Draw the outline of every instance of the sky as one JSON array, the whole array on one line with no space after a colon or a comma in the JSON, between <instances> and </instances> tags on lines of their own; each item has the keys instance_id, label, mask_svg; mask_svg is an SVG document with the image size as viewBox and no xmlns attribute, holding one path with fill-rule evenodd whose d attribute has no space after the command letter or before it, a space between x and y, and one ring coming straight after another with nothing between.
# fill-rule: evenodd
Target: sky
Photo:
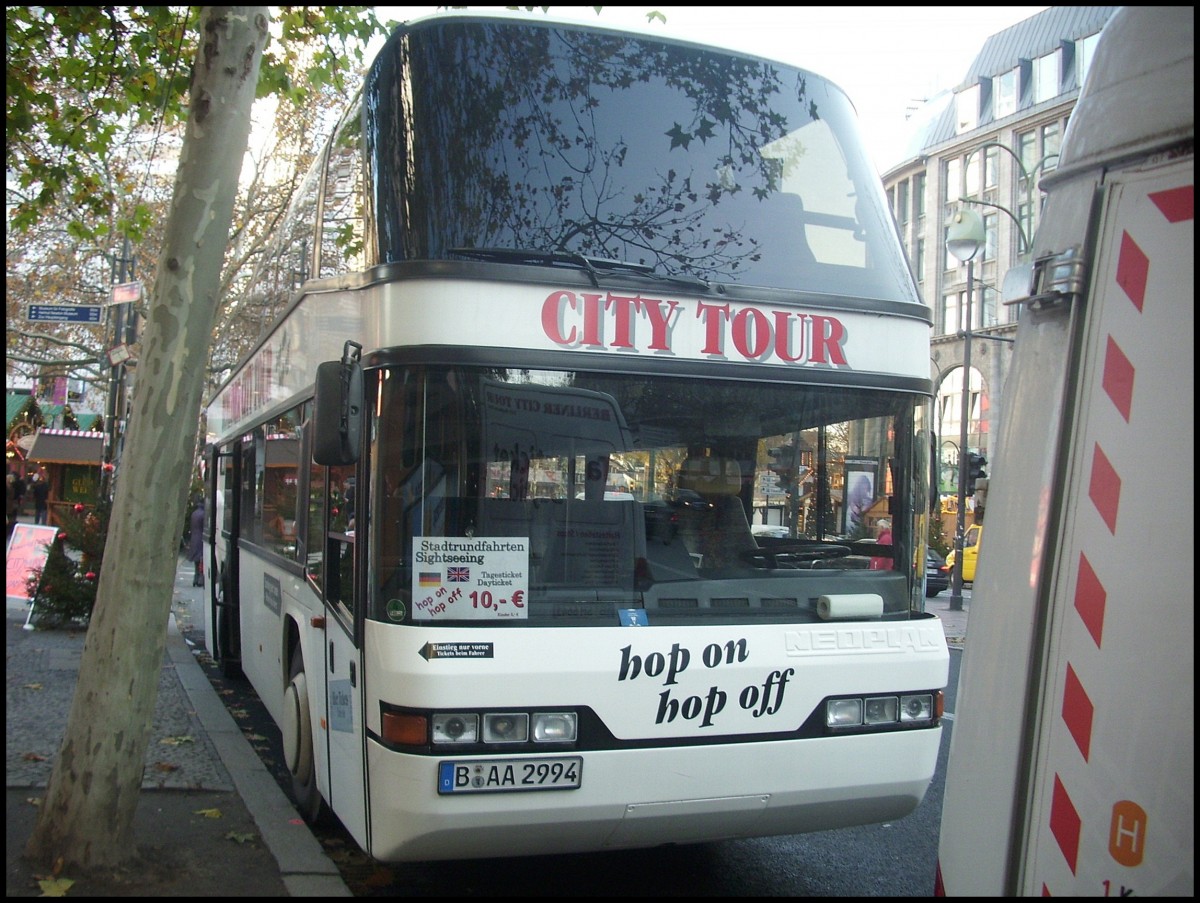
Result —
<instances>
[{"instance_id":1,"label":"sky","mask_svg":"<svg viewBox=\"0 0 1200 903\"><path fill-rule=\"evenodd\" d=\"M959 84L986 38L1043 10L1045 6L948 7L916 6L887 7L825 6L769 7L673 7L648 5L603 7L598 15L592 7L549 7L549 15L620 27L635 26L672 37L720 45L801 66L832 80L847 93L857 109L872 158L881 172L898 160L907 133L905 115L921 101ZM403 21L433 13L438 7L376 7L381 18ZM645 13L656 10L664 14L667 22L647 22ZM498 7L465 7L466 12Z\"/></svg>"}]
</instances>

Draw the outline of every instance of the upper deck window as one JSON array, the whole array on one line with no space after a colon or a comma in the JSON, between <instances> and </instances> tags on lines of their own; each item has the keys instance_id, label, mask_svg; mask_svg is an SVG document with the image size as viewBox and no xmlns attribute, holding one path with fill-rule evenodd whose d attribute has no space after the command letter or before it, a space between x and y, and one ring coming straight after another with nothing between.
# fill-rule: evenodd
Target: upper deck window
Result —
<instances>
[{"instance_id":1,"label":"upper deck window","mask_svg":"<svg viewBox=\"0 0 1200 903\"><path fill-rule=\"evenodd\" d=\"M864 150L852 107L842 92L812 73L751 57L601 31L537 23L493 22L451 18L419 25L392 38L369 74L364 97L369 206L373 217L374 263L445 257L452 248L496 248L577 253L652 266L659 273L700 277L709 281L918 302L875 168Z\"/></svg>"}]
</instances>

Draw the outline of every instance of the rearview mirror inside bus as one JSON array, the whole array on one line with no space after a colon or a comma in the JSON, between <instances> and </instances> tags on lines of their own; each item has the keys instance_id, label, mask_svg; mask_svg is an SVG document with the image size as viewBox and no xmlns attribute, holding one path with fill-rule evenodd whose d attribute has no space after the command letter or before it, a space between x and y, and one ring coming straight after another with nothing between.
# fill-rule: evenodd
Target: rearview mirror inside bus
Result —
<instances>
[{"instance_id":1,"label":"rearview mirror inside bus","mask_svg":"<svg viewBox=\"0 0 1200 903\"><path fill-rule=\"evenodd\" d=\"M341 360L322 363L316 368L313 457L316 464L333 466L357 463L359 455L363 393L362 371L357 354L358 345L352 355L350 347L353 343L347 343L346 352Z\"/></svg>"}]
</instances>

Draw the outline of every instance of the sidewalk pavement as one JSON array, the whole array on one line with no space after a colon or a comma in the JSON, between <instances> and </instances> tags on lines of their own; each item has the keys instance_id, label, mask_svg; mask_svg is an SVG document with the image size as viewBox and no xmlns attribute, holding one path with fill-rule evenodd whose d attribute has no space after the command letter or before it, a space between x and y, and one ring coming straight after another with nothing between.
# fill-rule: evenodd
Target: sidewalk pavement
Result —
<instances>
[{"instance_id":1,"label":"sidewalk pavement","mask_svg":"<svg viewBox=\"0 0 1200 903\"><path fill-rule=\"evenodd\" d=\"M213 689L191 649L178 628L176 615L186 619L189 605L197 606L202 589L192 587L192 564L181 559L176 576L175 593L139 805L135 817L135 839L147 865L127 881L130 895L181 896L352 896L336 867L280 788ZM25 630L28 607L20 602L6 602L6 770L7 777L6 896L40 896L39 875L21 858L65 731L85 635L81 629ZM72 897L106 891L81 878L70 890Z\"/></svg>"},{"instance_id":2,"label":"sidewalk pavement","mask_svg":"<svg viewBox=\"0 0 1200 903\"><path fill-rule=\"evenodd\" d=\"M926 611L939 617L942 622L947 643L953 647L961 648L965 642L967 633L968 617L971 601L971 589L964 590L962 611L950 611L951 590L947 589L931 599L926 599Z\"/></svg>"}]
</instances>

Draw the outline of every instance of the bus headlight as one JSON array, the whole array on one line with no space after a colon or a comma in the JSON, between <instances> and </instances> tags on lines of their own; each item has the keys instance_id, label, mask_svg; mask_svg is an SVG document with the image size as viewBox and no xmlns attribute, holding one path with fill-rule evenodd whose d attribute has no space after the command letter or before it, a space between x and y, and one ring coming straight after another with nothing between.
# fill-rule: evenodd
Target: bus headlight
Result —
<instances>
[{"instance_id":1,"label":"bus headlight","mask_svg":"<svg viewBox=\"0 0 1200 903\"><path fill-rule=\"evenodd\" d=\"M828 702L826 708L826 723L828 727L844 727L861 725L863 721L863 700L855 698L850 699L835 699Z\"/></svg>"},{"instance_id":2,"label":"bus headlight","mask_svg":"<svg viewBox=\"0 0 1200 903\"><path fill-rule=\"evenodd\" d=\"M533 730L532 737L535 742L574 742L577 737L577 715L573 712L559 712L555 713L533 713Z\"/></svg>"},{"instance_id":3,"label":"bus headlight","mask_svg":"<svg viewBox=\"0 0 1200 903\"><path fill-rule=\"evenodd\" d=\"M538 750L544 752L553 745L560 747L572 746L579 742L579 714L569 710L535 711L435 711L412 709L392 705L380 701L380 740L395 751L430 754L437 752L439 747L454 746L456 753L471 754L486 747L502 747L505 753Z\"/></svg>"},{"instance_id":4,"label":"bus headlight","mask_svg":"<svg viewBox=\"0 0 1200 903\"><path fill-rule=\"evenodd\" d=\"M865 699L864 724L892 723L898 720L898 698L893 696L874 697Z\"/></svg>"},{"instance_id":5,"label":"bus headlight","mask_svg":"<svg viewBox=\"0 0 1200 903\"><path fill-rule=\"evenodd\" d=\"M900 696L900 722L909 722L930 721L933 717L933 697L927 694Z\"/></svg>"},{"instance_id":6,"label":"bus headlight","mask_svg":"<svg viewBox=\"0 0 1200 903\"><path fill-rule=\"evenodd\" d=\"M483 718L483 742L490 743L524 742L528 739L529 723L529 716L525 713L484 713Z\"/></svg>"},{"instance_id":7,"label":"bus headlight","mask_svg":"<svg viewBox=\"0 0 1200 903\"><path fill-rule=\"evenodd\" d=\"M940 690L935 692L826 699L825 705L825 726L827 731L834 733L860 733L871 731L932 727L936 726L942 715L943 694Z\"/></svg>"},{"instance_id":8,"label":"bus headlight","mask_svg":"<svg viewBox=\"0 0 1200 903\"><path fill-rule=\"evenodd\" d=\"M431 720L431 734L433 743L458 743L475 742L478 738L478 715L471 713L435 713Z\"/></svg>"}]
</instances>

